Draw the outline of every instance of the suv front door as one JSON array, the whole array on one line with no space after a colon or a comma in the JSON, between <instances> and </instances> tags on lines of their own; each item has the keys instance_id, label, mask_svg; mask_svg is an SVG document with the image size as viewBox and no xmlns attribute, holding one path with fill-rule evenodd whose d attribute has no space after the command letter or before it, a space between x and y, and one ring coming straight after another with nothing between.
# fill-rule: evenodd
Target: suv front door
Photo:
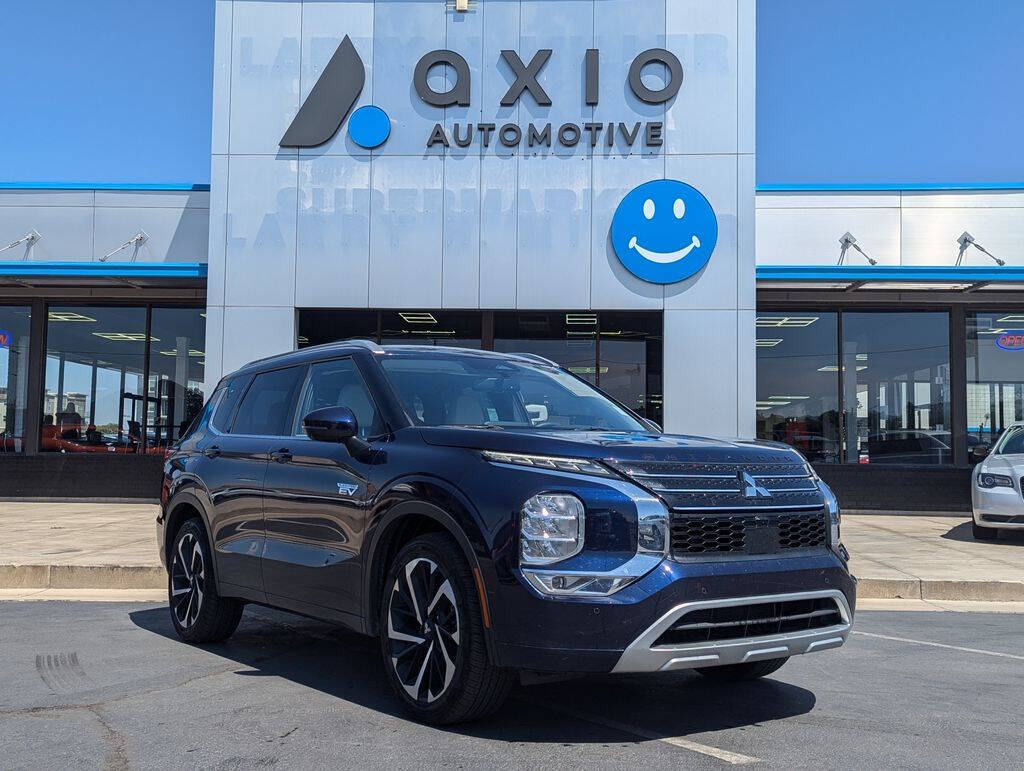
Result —
<instances>
[{"instance_id":1,"label":"suv front door","mask_svg":"<svg viewBox=\"0 0 1024 771\"><path fill-rule=\"evenodd\" d=\"M304 604L329 609L357 618L361 611L361 570L359 557L366 520L366 508L373 491L370 473L374 453L354 458L343 444L310 440L301 430L302 417L316 409L329 406L347 406L356 414L361 438L367 439L383 432L378 410L353 359L343 358L312 364L294 418L292 435L274 446L265 481L265 519L267 538L263 567L268 598L301 610Z\"/></svg>"}]
</instances>

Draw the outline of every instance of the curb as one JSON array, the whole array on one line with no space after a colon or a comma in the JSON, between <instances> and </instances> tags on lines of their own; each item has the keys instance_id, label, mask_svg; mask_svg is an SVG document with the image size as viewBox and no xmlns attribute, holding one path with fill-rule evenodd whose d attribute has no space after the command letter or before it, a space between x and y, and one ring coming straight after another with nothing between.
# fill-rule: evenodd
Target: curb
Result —
<instances>
[{"instance_id":1,"label":"curb","mask_svg":"<svg viewBox=\"0 0 1024 771\"><path fill-rule=\"evenodd\" d=\"M961 600L995 602L1024 602L1024 582L1006 581L937 580L912 578L902 579L884 579L861 577L858 581L857 593L859 598L868 599L900 599L956 601Z\"/></svg>"},{"instance_id":2,"label":"curb","mask_svg":"<svg viewBox=\"0 0 1024 771\"><path fill-rule=\"evenodd\" d=\"M167 577L164 568L156 566L74 565L0 565L0 589L69 589L102 590L120 589L131 590L162 590L166 588ZM860 599L894 599L1005 602L1024 602L1024 582L1007 581L934 580L913 578L891 579L859 577L857 592Z\"/></svg>"},{"instance_id":3,"label":"curb","mask_svg":"<svg viewBox=\"0 0 1024 771\"><path fill-rule=\"evenodd\" d=\"M134 590L165 589L167 584L166 572L161 566L71 565L0 565L0 589L25 589L29 588L52 589L89 589L96 590L119 589Z\"/></svg>"}]
</instances>

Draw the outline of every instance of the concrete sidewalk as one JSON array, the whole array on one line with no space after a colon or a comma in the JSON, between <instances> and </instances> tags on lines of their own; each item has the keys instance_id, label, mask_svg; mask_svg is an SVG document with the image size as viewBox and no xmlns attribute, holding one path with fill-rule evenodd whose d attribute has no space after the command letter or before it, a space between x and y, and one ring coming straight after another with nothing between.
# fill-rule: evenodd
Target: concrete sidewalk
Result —
<instances>
[{"instance_id":1,"label":"concrete sidewalk","mask_svg":"<svg viewBox=\"0 0 1024 771\"><path fill-rule=\"evenodd\" d=\"M160 590L167 581L156 554L154 521L159 507L147 504L48 503L0 503L0 590L44 589L59 590ZM852 570L860 578L859 593L860 598L953 601L965 600L1011 602L1024 602L1024 534L1003 535L995 542L974 542L968 518L952 517L858 515L843 517L842 538L852 556Z\"/></svg>"}]
</instances>

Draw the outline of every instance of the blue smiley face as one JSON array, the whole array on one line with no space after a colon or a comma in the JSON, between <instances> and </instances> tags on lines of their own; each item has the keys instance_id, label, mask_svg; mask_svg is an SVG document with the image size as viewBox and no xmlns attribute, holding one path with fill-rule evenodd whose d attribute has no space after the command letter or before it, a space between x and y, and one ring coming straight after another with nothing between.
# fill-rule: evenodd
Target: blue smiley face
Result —
<instances>
[{"instance_id":1,"label":"blue smiley face","mask_svg":"<svg viewBox=\"0 0 1024 771\"><path fill-rule=\"evenodd\" d=\"M617 256L624 266L637 277L652 283L665 284L674 283L691 277L706 265L716 245L718 234L717 218L708 200L695 188L678 180L655 180L636 187L622 199L612 219L611 242Z\"/></svg>"}]
</instances>

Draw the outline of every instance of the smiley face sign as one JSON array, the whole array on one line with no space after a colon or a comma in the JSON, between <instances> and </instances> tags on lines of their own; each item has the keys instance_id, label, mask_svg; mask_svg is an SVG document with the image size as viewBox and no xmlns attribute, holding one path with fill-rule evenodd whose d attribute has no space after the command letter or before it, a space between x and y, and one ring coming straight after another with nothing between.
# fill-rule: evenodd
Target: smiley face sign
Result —
<instances>
[{"instance_id":1,"label":"smiley face sign","mask_svg":"<svg viewBox=\"0 0 1024 771\"><path fill-rule=\"evenodd\" d=\"M612 247L622 264L638 278L652 283L669 284L691 277L706 265L717 243L718 231L717 218L708 200L694 187L678 180L655 180L636 187L622 199L612 219L611 232Z\"/></svg>"}]
</instances>

